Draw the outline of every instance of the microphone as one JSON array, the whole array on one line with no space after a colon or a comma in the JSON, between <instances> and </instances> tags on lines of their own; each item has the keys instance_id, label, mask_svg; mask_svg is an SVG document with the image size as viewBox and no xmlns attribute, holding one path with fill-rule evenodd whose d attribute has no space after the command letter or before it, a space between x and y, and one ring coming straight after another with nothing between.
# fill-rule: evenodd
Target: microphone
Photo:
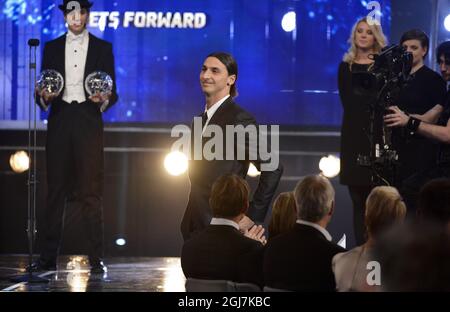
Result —
<instances>
[{"instance_id":1,"label":"microphone","mask_svg":"<svg viewBox=\"0 0 450 312\"><path fill-rule=\"evenodd\" d=\"M28 45L31 47L32 46L39 46L40 42L39 39L29 39L28 41Z\"/></svg>"}]
</instances>

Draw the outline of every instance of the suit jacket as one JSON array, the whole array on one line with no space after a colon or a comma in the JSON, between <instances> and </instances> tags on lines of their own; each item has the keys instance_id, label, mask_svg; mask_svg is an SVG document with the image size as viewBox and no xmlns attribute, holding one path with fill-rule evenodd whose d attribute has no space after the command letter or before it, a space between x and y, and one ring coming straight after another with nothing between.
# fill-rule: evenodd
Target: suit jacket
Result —
<instances>
[{"instance_id":1,"label":"suit jacket","mask_svg":"<svg viewBox=\"0 0 450 312\"><path fill-rule=\"evenodd\" d=\"M264 273L265 285L270 287L298 291L335 291L336 286L332 268L332 259L335 254L346 251L343 248L327 240L321 232L314 228L308 225L296 224L292 230L276 237L269 241L266 247L264 259Z\"/></svg>"},{"instance_id":2,"label":"suit jacket","mask_svg":"<svg viewBox=\"0 0 450 312\"><path fill-rule=\"evenodd\" d=\"M95 71L103 71L110 75L114 83L111 97L110 97L108 106L106 107L105 111L117 102L118 98L116 91L115 70L112 44L97 37L89 33L89 42L83 81L84 81L88 75ZM41 70L52 69L57 71L65 78L65 57L66 35L66 34L46 43L44 49ZM53 102L54 103L62 101L65 85L60 94ZM36 97L36 103L43 109L39 97ZM89 96L85 89L86 100ZM99 107L100 107L100 104L94 104ZM52 108L51 115L53 112Z\"/></svg>"},{"instance_id":3,"label":"suit jacket","mask_svg":"<svg viewBox=\"0 0 450 312\"><path fill-rule=\"evenodd\" d=\"M223 160L191 160L189 166L189 177L191 185L188 204L185 212L181 226L181 231L186 241L192 234L199 232L208 226L212 217L212 212L209 205L210 192L213 184L217 178L223 175L232 173L245 178L250 164L249 155L249 137L245 141L245 146L238 146L236 143L234 154L236 155L238 149L242 148L246 150L246 160L225 160L225 146L223 150L224 154ZM277 187L282 174L282 167L280 164L277 170L271 171L262 171L258 186L254 194L248 213L249 217L256 222L263 223L270 204ZM257 125L256 121L253 116L235 103L230 96L218 109L214 114L208 124L208 126L213 125L219 126L225 134L226 125L242 125L245 127L249 125ZM262 161L258 159L250 161L259 169ZM226 138L222 141L225 145ZM192 135L195 135L194 131L191 131ZM206 139L202 137L203 143ZM194 145L192 143L191 151Z\"/></svg>"},{"instance_id":4,"label":"suit jacket","mask_svg":"<svg viewBox=\"0 0 450 312\"><path fill-rule=\"evenodd\" d=\"M181 258L181 266L186 277L191 278L223 280L252 283L262 286L263 280L262 264L263 252L263 245L256 241L246 237L232 226L224 225L209 225L205 230L184 243Z\"/></svg>"}]
</instances>

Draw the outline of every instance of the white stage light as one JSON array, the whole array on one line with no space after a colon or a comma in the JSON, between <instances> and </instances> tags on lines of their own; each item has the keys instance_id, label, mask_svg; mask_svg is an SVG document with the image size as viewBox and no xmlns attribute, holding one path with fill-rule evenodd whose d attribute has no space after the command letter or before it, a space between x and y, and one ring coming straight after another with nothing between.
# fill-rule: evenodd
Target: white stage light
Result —
<instances>
[{"instance_id":1,"label":"white stage light","mask_svg":"<svg viewBox=\"0 0 450 312\"><path fill-rule=\"evenodd\" d=\"M123 238L120 238L116 239L116 245L121 246L127 245L126 244L126 240Z\"/></svg>"},{"instance_id":2,"label":"white stage light","mask_svg":"<svg viewBox=\"0 0 450 312\"><path fill-rule=\"evenodd\" d=\"M339 174L340 170L340 160L338 157L331 155L326 156L328 157L322 157L319 163L319 169L321 170L322 174L328 178L332 178L337 176Z\"/></svg>"},{"instance_id":3,"label":"white stage light","mask_svg":"<svg viewBox=\"0 0 450 312\"><path fill-rule=\"evenodd\" d=\"M450 32L450 14L446 16L444 20L444 26L446 30Z\"/></svg>"},{"instance_id":4,"label":"white stage light","mask_svg":"<svg viewBox=\"0 0 450 312\"><path fill-rule=\"evenodd\" d=\"M24 151L17 151L15 154L11 155L9 162L12 170L17 173L21 173L29 169L30 161L28 154Z\"/></svg>"},{"instance_id":5,"label":"white stage light","mask_svg":"<svg viewBox=\"0 0 450 312\"><path fill-rule=\"evenodd\" d=\"M247 173L250 177L256 177L260 175L261 173L251 162Z\"/></svg>"},{"instance_id":6,"label":"white stage light","mask_svg":"<svg viewBox=\"0 0 450 312\"><path fill-rule=\"evenodd\" d=\"M188 168L188 159L186 155L181 152L177 151L176 151L169 153L165 158L164 162L164 166L167 171L170 175L177 176L178 176L186 172Z\"/></svg>"},{"instance_id":7,"label":"white stage light","mask_svg":"<svg viewBox=\"0 0 450 312\"><path fill-rule=\"evenodd\" d=\"M296 29L296 13L293 11L289 11L291 12L288 12L283 16L281 24L284 31L286 32L290 32Z\"/></svg>"}]
</instances>

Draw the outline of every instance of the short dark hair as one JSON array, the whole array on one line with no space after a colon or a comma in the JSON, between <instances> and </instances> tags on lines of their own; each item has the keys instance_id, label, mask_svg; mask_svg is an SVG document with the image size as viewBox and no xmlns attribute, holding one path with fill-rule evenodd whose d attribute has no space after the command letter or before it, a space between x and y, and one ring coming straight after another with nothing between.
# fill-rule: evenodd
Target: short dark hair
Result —
<instances>
[{"instance_id":1,"label":"short dark hair","mask_svg":"<svg viewBox=\"0 0 450 312\"><path fill-rule=\"evenodd\" d=\"M439 178L431 181L424 185L420 192L419 196L418 209L418 214L421 218L446 225L450 222L450 179L446 178Z\"/></svg>"},{"instance_id":2,"label":"short dark hair","mask_svg":"<svg viewBox=\"0 0 450 312\"><path fill-rule=\"evenodd\" d=\"M445 60L450 60L450 41L445 41L439 45L436 51L436 59L438 63L441 56L444 56Z\"/></svg>"},{"instance_id":3,"label":"short dark hair","mask_svg":"<svg viewBox=\"0 0 450 312\"><path fill-rule=\"evenodd\" d=\"M237 217L240 213L245 213L248 206L250 189L248 183L242 178L233 174L228 174L220 177L213 183L209 201L214 217L232 218Z\"/></svg>"},{"instance_id":4,"label":"short dark hair","mask_svg":"<svg viewBox=\"0 0 450 312\"><path fill-rule=\"evenodd\" d=\"M404 42L410 40L418 40L423 48L427 47L427 51L424 57L428 54L429 46L429 38L426 34L426 33L419 29L413 29L408 31L403 34L400 40L400 45L403 45Z\"/></svg>"},{"instance_id":5,"label":"short dark hair","mask_svg":"<svg viewBox=\"0 0 450 312\"><path fill-rule=\"evenodd\" d=\"M63 15L66 16L74 10L75 9L70 9L72 10L65 10L63 11ZM90 9L88 8L81 8L80 11L81 13L81 10L85 10L86 12L86 14L90 14Z\"/></svg>"},{"instance_id":6,"label":"short dark hair","mask_svg":"<svg viewBox=\"0 0 450 312\"><path fill-rule=\"evenodd\" d=\"M224 64L227 70L229 76L234 75L236 77L235 81L233 85L231 85L230 94L233 98L237 96L238 94L236 84L238 76L238 66L236 61L232 55L226 52L214 52L210 54L206 57L214 57L218 59L222 64Z\"/></svg>"}]
</instances>

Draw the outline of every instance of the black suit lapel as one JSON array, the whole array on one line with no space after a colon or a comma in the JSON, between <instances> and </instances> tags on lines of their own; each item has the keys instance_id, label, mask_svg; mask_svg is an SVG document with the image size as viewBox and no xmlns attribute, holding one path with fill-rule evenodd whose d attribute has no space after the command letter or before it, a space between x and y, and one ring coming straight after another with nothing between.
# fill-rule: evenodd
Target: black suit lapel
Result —
<instances>
[{"instance_id":1,"label":"black suit lapel","mask_svg":"<svg viewBox=\"0 0 450 312\"><path fill-rule=\"evenodd\" d=\"M231 96L227 98L217 110L212 117L209 122L208 125L213 124L218 125L224 128L226 126L227 120L227 113L230 109L232 105L234 102L232 97Z\"/></svg>"},{"instance_id":2,"label":"black suit lapel","mask_svg":"<svg viewBox=\"0 0 450 312\"><path fill-rule=\"evenodd\" d=\"M99 55L99 50L97 39L96 37L89 33L89 41L87 55L84 74L84 78L83 81L85 81L88 75L97 70L96 66ZM87 99L88 95L85 89L86 97Z\"/></svg>"},{"instance_id":3,"label":"black suit lapel","mask_svg":"<svg viewBox=\"0 0 450 312\"><path fill-rule=\"evenodd\" d=\"M64 94L65 84L66 79L65 74L65 55L66 39L66 35L68 34L66 34L56 39L56 43L53 47L53 51L50 52L51 58L53 58L54 59L49 62L53 65L48 69L53 69L60 73L64 79L64 84L62 92L60 94L60 98Z\"/></svg>"},{"instance_id":4,"label":"black suit lapel","mask_svg":"<svg viewBox=\"0 0 450 312\"><path fill-rule=\"evenodd\" d=\"M51 69L53 69L59 72L65 79L65 51L66 39L66 35L63 35L56 40L56 44L53 47L54 51L51 51L51 56L53 59L51 62L53 65Z\"/></svg>"}]
</instances>

